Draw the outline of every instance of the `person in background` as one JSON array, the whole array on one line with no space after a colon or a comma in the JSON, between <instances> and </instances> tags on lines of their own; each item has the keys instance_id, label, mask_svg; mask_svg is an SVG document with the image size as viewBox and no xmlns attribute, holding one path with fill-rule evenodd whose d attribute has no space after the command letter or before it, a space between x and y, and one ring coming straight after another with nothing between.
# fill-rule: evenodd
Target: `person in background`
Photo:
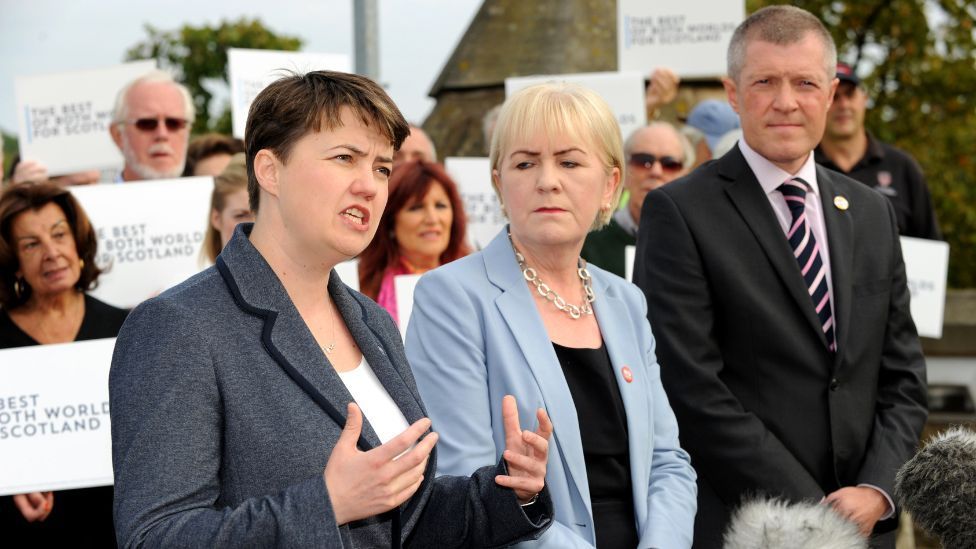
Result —
<instances>
[{"instance_id":1,"label":"person in background","mask_svg":"<svg viewBox=\"0 0 976 549\"><path fill-rule=\"evenodd\" d=\"M707 99L700 102L691 110L685 124L696 129L704 134L704 139L699 141L694 152L699 164L718 157L713 153L718 142L727 132L740 127L739 116L726 100Z\"/></svg>"},{"instance_id":2,"label":"person in background","mask_svg":"<svg viewBox=\"0 0 976 549\"><path fill-rule=\"evenodd\" d=\"M732 511L746 495L778 496L790 502L821 500L852 521L880 547L893 547L897 515L892 498L896 471L913 453L927 417L925 361L909 308L909 294L893 208L882 196L850 178L816 165L813 150L822 137L835 87L836 48L830 33L815 15L786 4L758 9L734 30L728 49L728 78L723 81L729 102L741 116L743 135L734 149L678 181L650 192L641 213L634 279L645 294L663 368L661 374L699 478L694 544L702 548L718 548Z\"/></svg>"},{"instance_id":3,"label":"person in background","mask_svg":"<svg viewBox=\"0 0 976 549\"><path fill-rule=\"evenodd\" d=\"M836 75L840 82L829 110L825 133L815 153L817 163L846 175L871 187L888 198L894 207L900 235L936 240L942 238L925 178L917 161L905 151L878 140L866 130L864 122L867 108L868 96L851 66L838 62Z\"/></svg>"},{"instance_id":4,"label":"person in background","mask_svg":"<svg viewBox=\"0 0 976 549\"><path fill-rule=\"evenodd\" d=\"M110 135L124 157L124 165L116 181L132 181L177 178L183 174L186 158L190 129L195 117L195 107L188 89L175 81L169 73L157 69L125 85L117 94L110 131Z\"/></svg>"},{"instance_id":5,"label":"person in background","mask_svg":"<svg viewBox=\"0 0 976 549\"><path fill-rule=\"evenodd\" d=\"M231 157L223 172L214 177L214 187L211 197L210 213L201 252L201 260L208 265L214 264L217 256L230 239L237 225L244 222L252 222L255 218L250 208L247 187L246 156L241 152Z\"/></svg>"},{"instance_id":6,"label":"person in background","mask_svg":"<svg viewBox=\"0 0 976 549\"><path fill-rule=\"evenodd\" d=\"M252 104L246 127L248 191L256 222L239 225L214 266L135 308L118 336L109 377L117 536L122 546L285 547L500 547L537 536L551 523L552 504L544 485L551 425L544 410L532 410L540 428L522 432L512 396L499 403L506 411L507 453L498 462L462 477L435 477L437 432L433 434L403 350L400 334L385 310L335 277L334 266L362 252L372 238L385 204L393 154L409 131L403 116L383 89L366 77L329 70L281 77L259 93Z\"/></svg>"},{"instance_id":7,"label":"person in background","mask_svg":"<svg viewBox=\"0 0 976 549\"><path fill-rule=\"evenodd\" d=\"M513 394L523 406L522 414L540 406L550 412L555 428L546 483L555 501L555 524L539 539L523 547L572 548L685 548L690 546L696 506L695 473L679 443L677 425L662 386L644 299L636 286L582 260L579 255L587 232L608 222L621 194L621 176L625 161L619 127L609 107L597 94L578 85L549 83L525 88L510 97L500 113L491 148L492 181L510 222L485 249L425 274L418 283L406 340L407 355L431 418L442 435L437 474L467 474L498 459L504 449L504 411L496 404L501 395Z\"/></svg>"},{"instance_id":8,"label":"person in background","mask_svg":"<svg viewBox=\"0 0 976 549\"><path fill-rule=\"evenodd\" d=\"M641 207L648 192L664 185L686 174L694 162L693 152L689 142L674 126L666 122L653 122L649 125L635 130L623 145L627 162L624 178L624 186L629 194L626 207L618 209L605 227L588 234L581 253L584 259L623 278L629 278L625 268L625 251L627 246L635 246Z\"/></svg>"},{"instance_id":9,"label":"person in background","mask_svg":"<svg viewBox=\"0 0 976 549\"><path fill-rule=\"evenodd\" d=\"M466 220L460 196L455 183L440 165L425 161L415 161L403 164L395 170L390 182L389 199L373 240L359 257L360 291L376 301L399 323L394 281L397 275L423 273L471 253L466 241Z\"/></svg>"},{"instance_id":10,"label":"person in background","mask_svg":"<svg viewBox=\"0 0 976 549\"><path fill-rule=\"evenodd\" d=\"M0 349L115 337L128 313L104 303L85 293L96 286L101 270L94 264L97 254L95 233L84 210L66 189L51 183L11 185L0 196ZM107 486L66 491L23 494L0 498L0 535L5 541L22 540L38 547L82 546L115 547L115 539L112 521L113 488Z\"/></svg>"},{"instance_id":11,"label":"person in background","mask_svg":"<svg viewBox=\"0 0 976 549\"><path fill-rule=\"evenodd\" d=\"M421 127L410 124L410 133L399 150L394 153L394 169L406 162L420 160L431 162L437 162L437 156L434 144L428 135Z\"/></svg>"},{"instance_id":12,"label":"person in background","mask_svg":"<svg viewBox=\"0 0 976 549\"><path fill-rule=\"evenodd\" d=\"M233 155L244 152L244 143L240 139L215 133L209 133L195 138L190 142L187 150L185 167L182 176L194 176L207 175L216 176L225 170Z\"/></svg>"}]
</instances>

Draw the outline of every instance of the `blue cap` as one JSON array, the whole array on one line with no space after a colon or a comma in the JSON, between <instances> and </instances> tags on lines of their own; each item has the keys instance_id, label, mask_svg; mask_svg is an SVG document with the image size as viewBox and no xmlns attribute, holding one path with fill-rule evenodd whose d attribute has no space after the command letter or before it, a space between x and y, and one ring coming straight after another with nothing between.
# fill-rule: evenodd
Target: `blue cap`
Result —
<instances>
[{"instance_id":1,"label":"blue cap","mask_svg":"<svg viewBox=\"0 0 976 549\"><path fill-rule=\"evenodd\" d=\"M739 117L727 102L713 99L709 99L700 102L692 109L687 119L687 125L694 127L704 134L710 150L714 150L720 139L731 130L741 127Z\"/></svg>"}]
</instances>

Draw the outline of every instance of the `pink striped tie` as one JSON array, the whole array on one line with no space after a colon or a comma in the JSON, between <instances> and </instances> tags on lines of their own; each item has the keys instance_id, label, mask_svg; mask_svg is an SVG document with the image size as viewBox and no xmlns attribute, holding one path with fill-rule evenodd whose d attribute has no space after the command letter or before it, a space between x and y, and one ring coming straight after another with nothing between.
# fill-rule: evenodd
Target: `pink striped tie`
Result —
<instances>
[{"instance_id":1,"label":"pink striped tie","mask_svg":"<svg viewBox=\"0 0 976 549\"><path fill-rule=\"evenodd\" d=\"M781 184L778 190L783 194L792 216L792 223L787 235L810 295L831 352L836 352L835 334L826 275L826 269L821 258L820 247L807 221L805 209L805 199L808 187L807 183L798 177Z\"/></svg>"}]
</instances>

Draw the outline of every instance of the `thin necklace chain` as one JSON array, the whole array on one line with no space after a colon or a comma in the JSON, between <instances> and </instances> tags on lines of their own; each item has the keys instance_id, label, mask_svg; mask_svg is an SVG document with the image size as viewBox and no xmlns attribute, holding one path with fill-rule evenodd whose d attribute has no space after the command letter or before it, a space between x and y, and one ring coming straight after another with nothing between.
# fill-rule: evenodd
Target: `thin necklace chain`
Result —
<instances>
[{"instance_id":1,"label":"thin necklace chain","mask_svg":"<svg viewBox=\"0 0 976 549\"><path fill-rule=\"evenodd\" d=\"M330 306L331 330L331 342L326 345L321 347L324 353L328 355L334 350L336 346L335 323L335 316L334 309Z\"/></svg>"},{"instance_id":2,"label":"thin necklace chain","mask_svg":"<svg viewBox=\"0 0 976 549\"><path fill-rule=\"evenodd\" d=\"M574 320L579 319L584 315L593 315L593 310L591 304L595 299L595 295L592 289L592 280L582 260L578 260L577 273L582 282L585 298L584 302L579 306L569 303L540 279L536 270L526 265L525 258L515 245L509 231L508 236L520 269L522 270L523 277L534 286L539 294L554 306L557 310L565 312Z\"/></svg>"}]
</instances>

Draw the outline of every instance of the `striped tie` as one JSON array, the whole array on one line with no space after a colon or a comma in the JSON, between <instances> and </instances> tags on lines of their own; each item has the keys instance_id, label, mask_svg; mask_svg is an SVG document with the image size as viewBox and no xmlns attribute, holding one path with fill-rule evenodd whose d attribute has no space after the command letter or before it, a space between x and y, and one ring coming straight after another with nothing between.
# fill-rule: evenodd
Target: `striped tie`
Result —
<instances>
[{"instance_id":1,"label":"striped tie","mask_svg":"<svg viewBox=\"0 0 976 549\"><path fill-rule=\"evenodd\" d=\"M792 224L787 234L788 239L797 260L827 341L829 350L834 353L836 349L835 334L826 275L826 269L821 258L820 247L807 221L805 209L805 200L808 184L800 178L795 178L782 184L778 189L783 194L792 216Z\"/></svg>"}]
</instances>

